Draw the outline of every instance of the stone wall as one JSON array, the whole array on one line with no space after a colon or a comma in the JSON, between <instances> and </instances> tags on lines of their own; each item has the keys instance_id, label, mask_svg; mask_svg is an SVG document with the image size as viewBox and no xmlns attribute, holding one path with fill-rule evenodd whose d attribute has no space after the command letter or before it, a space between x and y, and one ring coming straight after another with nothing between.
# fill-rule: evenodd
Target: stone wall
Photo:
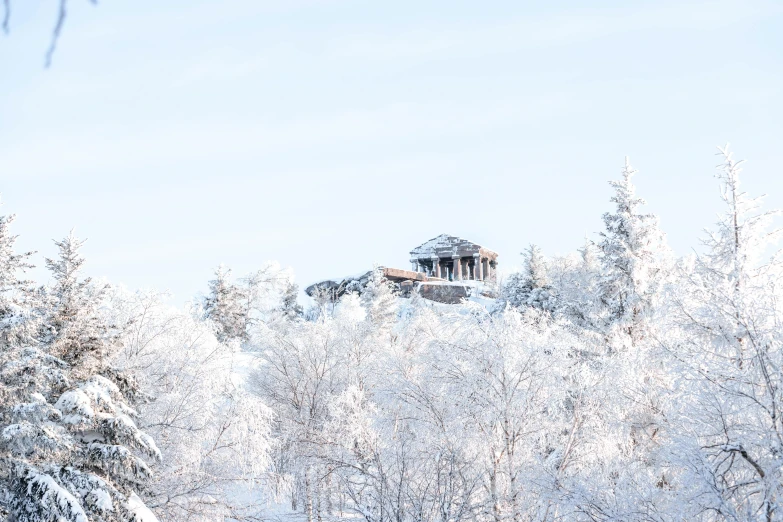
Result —
<instances>
[{"instance_id":1,"label":"stone wall","mask_svg":"<svg viewBox=\"0 0 783 522\"><path fill-rule=\"evenodd\" d=\"M418 287L419 296L429 300L446 304L458 304L469 295L470 288L462 285L446 284L435 284L421 283Z\"/></svg>"}]
</instances>

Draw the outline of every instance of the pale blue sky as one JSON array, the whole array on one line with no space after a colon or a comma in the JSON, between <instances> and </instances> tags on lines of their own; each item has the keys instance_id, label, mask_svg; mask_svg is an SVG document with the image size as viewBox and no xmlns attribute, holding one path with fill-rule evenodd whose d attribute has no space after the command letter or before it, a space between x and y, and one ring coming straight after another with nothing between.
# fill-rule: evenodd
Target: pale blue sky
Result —
<instances>
[{"instance_id":1,"label":"pale blue sky","mask_svg":"<svg viewBox=\"0 0 783 522\"><path fill-rule=\"evenodd\" d=\"M443 232L467 238L499 251L502 268L520 264L520 250L533 241L550 254L579 248L585 234L598 231L611 194L606 180L617 177L626 154L640 171L635 181L679 254L690 250L719 207L714 173L715 146L730 140L737 155L748 159L745 186L751 193L768 193L770 206L783 206L783 183L778 152L783 134L783 2L744 0L728 1L502 2L178 0L102 0L98 6L74 0L52 68L41 67L56 13L56 1L15 0L11 34L0 38L0 186L5 212L16 212L20 246L53 255L51 239L64 236L72 226L89 241L85 248L91 274L127 284L171 289L179 303L205 288L213 267L223 261L241 275L271 259L294 268L299 283L369 269L374 262L406 268L409 249Z\"/></svg>"}]
</instances>

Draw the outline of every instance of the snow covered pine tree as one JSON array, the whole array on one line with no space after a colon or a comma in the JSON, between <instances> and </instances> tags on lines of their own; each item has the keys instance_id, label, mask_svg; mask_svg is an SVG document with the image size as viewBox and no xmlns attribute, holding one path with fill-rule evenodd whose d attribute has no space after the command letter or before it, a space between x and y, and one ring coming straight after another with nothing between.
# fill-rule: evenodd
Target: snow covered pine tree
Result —
<instances>
[{"instance_id":1,"label":"snow covered pine tree","mask_svg":"<svg viewBox=\"0 0 783 522\"><path fill-rule=\"evenodd\" d=\"M524 272L511 274L507 284L503 287L501 295L502 299L515 308L523 310L527 307L531 307L550 312L554 311L555 307L554 291L549 282L546 263L540 248L532 243L523 254L525 261Z\"/></svg>"},{"instance_id":2,"label":"snow covered pine tree","mask_svg":"<svg viewBox=\"0 0 783 522\"><path fill-rule=\"evenodd\" d=\"M616 212L604 214L605 231L601 233L602 241L598 244L602 275L599 284L600 300L605 312L606 335L625 337L620 343L633 345L644 336L644 324L651 307L663 275L661 260L667 252L663 234L659 230L657 217L652 214L641 214L638 208L646 202L635 196L635 188L630 178L637 172L626 157L621 180L609 182L616 192L611 201L616 204Z\"/></svg>"},{"instance_id":3,"label":"snow covered pine tree","mask_svg":"<svg viewBox=\"0 0 783 522\"><path fill-rule=\"evenodd\" d=\"M14 238L8 234L9 219L0 223L0 267L4 310L9 310L2 325L3 342L0 349L0 509L9 520L17 522L87 522L152 521L157 520L139 498L150 479L151 472L142 455L150 459L160 459L160 453L152 439L136 427L133 418L137 415L125 396L135 396L133 380L107 364L108 357L117 346L116 335L101 319L98 309L103 291L88 280L79 280L79 273L84 261L77 253L82 243L72 235L57 243L60 253L58 260L46 260L55 280L52 287L40 290L37 307L28 300L25 307L13 306L24 284L16 278L19 269L26 267L25 257L15 256L12 249Z\"/></svg>"},{"instance_id":4,"label":"snow covered pine tree","mask_svg":"<svg viewBox=\"0 0 783 522\"><path fill-rule=\"evenodd\" d=\"M210 294L204 299L204 316L213 321L217 338L222 342L234 340L244 341L247 337L247 329L249 313L246 293L242 287L231 282L231 270L221 264L215 271L215 279L209 281Z\"/></svg>"}]
</instances>

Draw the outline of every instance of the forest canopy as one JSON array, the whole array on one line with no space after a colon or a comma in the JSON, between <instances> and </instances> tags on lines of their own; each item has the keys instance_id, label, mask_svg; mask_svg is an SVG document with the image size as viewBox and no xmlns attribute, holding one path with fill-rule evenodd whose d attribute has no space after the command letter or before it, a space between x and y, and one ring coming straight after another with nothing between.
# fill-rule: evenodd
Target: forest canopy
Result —
<instances>
[{"instance_id":1,"label":"forest canopy","mask_svg":"<svg viewBox=\"0 0 783 522\"><path fill-rule=\"evenodd\" d=\"M628 160L606 191L614 208L603 216L603 231L569 255L549 256L520 237L525 269L487 284L492 300L475 294L457 305L435 303L415 294L403 299L377 269L366 285L335 300L322 298L302 307L292 272L272 262L239 279L222 265L205 287L208 292L181 310L167 305L163 294L125 289L88 278L81 240L72 233L57 242L58 256L44 261L52 282L42 285L25 278L34 253L16 253L12 215L0 220L0 518L22 522L263 520L286 516L309 522L347 518L376 522L782 520L783 410L783 320L780 255L775 250L774 213L741 189L742 164L724 147L716 175L724 210L703 235L701 253L679 257L669 248L656 216L645 212L632 180L636 172Z\"/></svg>"}]
</instances>

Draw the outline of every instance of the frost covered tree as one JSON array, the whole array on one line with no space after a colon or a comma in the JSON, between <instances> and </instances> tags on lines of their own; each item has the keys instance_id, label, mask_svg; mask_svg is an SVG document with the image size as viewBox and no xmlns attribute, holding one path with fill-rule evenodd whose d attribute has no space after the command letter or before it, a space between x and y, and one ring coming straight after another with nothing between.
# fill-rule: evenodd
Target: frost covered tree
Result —
<instances>
[{"instance_id":1,"label":"frost covered tree","mask_svg":"<svg viewBox=\"0 0 783 522\"><path fill-rule=\"evenodd\" d=\"M282 269L277 263L268 262L258 270L242 278L235 284L231 279L231 271L222 265L215 270L215 278L209 282L209 293L203 300L203 316L214 324L218 339L222 342L238 341L246 343L258 325L272 320L280 315L291 318L302 312L297 303L298 288L293 282L290 270Z\"/></svg>"},{"instance_id":2,"label":"frost covered tree","mask_svg":"<svg viewBox=\"0 0 783 522\"><path fill-rule=\"evenodd\" d=\"M463 469L458 477L457 497L437 508L454 508L466 503L465 517L478 516L486 520L525 520L546 512L549 476L560 466L565 469L573 451L560 444L568 438L548 441L543 433L566 433L565 389L560 372L566 369L561 358L567 345L551 335L549 327L509 309L493 316L476 307L474 314L464 318L450 314L444 317L421 319L451 325L449 331L424 327L431 335L421 348L407 357L409 377L401 377L399 398L402 408L397 422L405 422L417 439L426 432L430 447L421 450L433 464L437 464L436 455L445 454L456 463L473 462L472 469ZM428 483L422 477L420 488Z\"/></svg>"},{"instance_id":3,"label":"frost covered tree","mask_svg":"<svg viewBox=\"0 0 783 522\"><path fill-rule=\"evenodd\" d=\"M332 334L332 318L316 322L302 322L286 331L284 336L274 332L257 347L262 366L253 376L253 386L259 398L275 412L273 431L276 441L275 453L273 457L273 471L279 477L278 492L287 492L292 509L304 511L309 521L319 513L325 487L324 449L328 448L328 443L323 437L323 428L329 417L329 404L332 397L340 391L345 384L343 376L346 365L341 355L341 344Z\"/></svg>"},{"instance_id":4,"label":"frost covered tree","mask_svg":"<svg viewBox=\"0 0 783 522\"><path fill-rule=\"evenodd\" d=\"M671 262L654 216L641 213L627 163L620 181L613 182L615 211L605 214L602 239L568 255L546 258L531 245L518 281L518 306L488 307L476 301L447 306L421 298L401 299L378 270L339 299L332 299L308 320L300 320L291 276L272 263L233 284L225 270L213 281L207 315L170 308L154 293L107 289L82 277L81 242L72 235L57 243L60 257L47 261L54 282L35 293L21 277L30 262L14 253L7 220L0 220L0 301L6 311L0 330L0 515L12 521L113 521L154 516L173 521L255 521L281 515L311 522L349 518L373 522L737 521L781 520L781 454L783 397L782 266L779 254L764 259L777 235L769 230L774 213L766 213L740 189L740 164L724 149L718 175L725 211L705 241L705 253Z\"/></svg>"},{"instance_id":5,"label":"frost covered tree","mask_svg":"<svg viewBox=\"0 0 783 522\"><path fill-rule=\"evenodd\" d=\"M335 304L333 313L323 314L315 321L295 321L285 325L273 322L265 335L253 338L260 366L250 377L257 396L274 411L273 433L276 441L273 453L273 470L277 478L276 491L287 496L292 509L302 512L310 521L351 509L345 482L355 478L351 473L341 474L342 467L352 465L343 452L343 443L352 444L344 431L357 422L368 419L355 417L367 407L382 371L378 366L383 344L393 342L388 333L394 324L396 303L387 300L391 293L387 282L379 278L375 293L359 295L347 293Z\"/></svg>"},{"instance_id":6,"label":"frost covered tree","mask_svg":"<svg viewBox=\"0 0 783 522\"><path fill-rule=\"evenodd\" d=\"M46 259L46 265L52 275L54 283L46 292L46 311L44 315L43 330L41 341L49 346L49 353L66 361L78 371L90 372L105 366L104 358L114 350L119 334L118 329L104 320L98 309L105 297L107 285L95 285L90 278L79 279L85 260L78 252L85 242L77 238L72 232L61 241L55 241L59 252L58 259Z\"/></svg>"},{"instance_id":7,"label":"frost covered tree","mask_svg":"<svg viewBox=\"0 0 783 522\"><path fill-rule=\"evenodd\" d=\"M154 520L138 496L147 493L152 475L148 462L158 460L160 455L153 439L136 426L137 412L122 390L132 387L133 381L121 372L107 365L104 358L115 345L102 335L109 328L101 323L97 312L98 298L78 276L83 261L76 252L80 243L72 235L58 243L60 258L47 261L56 283L47 291L42 321L48 333L43 338L4 344L0 353L0 381L5 399L0 405L0 504L12 520L23 522L70 521L74 522L111 521Z\"/></svg>"},{"instance_id":8,"label":"frost covered tree","mask_svg":"<svg viewBox=\"0 0 783 522\"><path fill-rule=\"evenodd\" d=\"M216 339L211 325L186 310L178 310L165 305L165 295L149 292L132 292L116 288L112 293L112 311L115 321L131 325L123 334L123 347L115 362L138 377L138 386L155 399L139 407L139 424L158 442L163 461L157 466L151 493L146 499L150 508L163 520L186 521L258 520L270 495L266 494L269 479L270 411L243 387L237 371L244 371L238 354Z\"/></svg>"},{"instance_id":9,"label":"frost covered tree","mask_svg":"<svg viewBox=\"0 0 783 522\"><path fill-rule=\"evenodd\" d=\"M598 286L600 279L600 263L598 257L598 250L594 242L586 238L583 247L578 249L577 253L562 257L553 258L550 264L550 276L552 286L557 297L557 315L563 318L586 332L594 334L603 330L602 326L600 304L598 298Z\"/></svg>"},{"instance_id":10,"label":"frost covered tree","mask_svg":"<svg viewBox=\"0 0 783 522\"><path fill-rule=\"evenodd\" d=\"M556 309L554 290L549 281L547 263L538 245L531 244L523 254L524 258L524 268L522 272L513 274L509 277L509 281L502 287L501 300L516 308L524 309L526 307L530 307L551 312Z\"/></svg>"},{"instance_id":11,"label":"frost covered tree","mask_svg":"<svg viewBox=\"0 0 783 522\"><path fill-rule=\"evenodd\" d=\"M549 282L547 272L546 262L540 248L532 243L524 254L526 263L525 264L527 278L530 284L531 288L543 288L548 286Z\"/></svg>"},{"instance_id":12,"label":"frost covered tree","mask_svg":"<svg viewBox=\"0 0 783 522\"><path fill-rule=\"evenodd\" d=\"M29 337L35 322L30 320L30 305L33 298L32 281L21 278L22 274L33 267L30 261L33 252L15 253L14 246L18 236L12 234L10 228L16 216L0 216L0 341L11 344L18 341L18 337Z\"/></svg>"},{"instance_id":13,"label":"frost covered tree","mask_svg":"<svg viewBox=\"0 0 783 522\"><path fill-rule=\"evenodd\" d=\"M0 324L0 387L0 426L4 427L10 424L13 408L19 400L19 391L16 375L8 375L1 369L11 365L19 364L13 360L20 349L32 340L37 323L31 309L25 301L25 295L29 295L31 282L22 278L23 272L33 267L29 260L33 253L17 254L13 248L17 237L11 233L10 226L14 220L14 215L0 217L0 310L2 317ZM0 449L0 516L7 517L12 497L12 462L7 451Z\"/></svg>"},{"instance_id":14,"label":"frost covered tree","mask_svg":"<svg viewBox=\"0 0 783 522\"><path fill-rule=\"evenodd\" d=\"M605 229L601 234L602 238L598 245L601 268L601 279L598 286L599 300L604 309L604 319L608 334L622 333L630 345L638 342L644 335L644 324L651 311L664 275L664 261L666 250L663 235L658 228L658 218L654 215L641 213L639 208L645 201L637 197L631 178L636 172L626 157L621 180L609 182L616 194L610 199L616 206L615 212L606 212L603 217Z\"/></svg>"},{"instance_id":15,"label":"frost covered tree","mask_svg":"<svg viewBox=\"0 0 783 522\"><path fill-rule=\"evenodd\" d=\"M303 308L298 302L299 286L291 281L286 283L279 309L280 313L287 319L296 319L302 317L303 313Z\"/></svg>"},{"instance_id":16,"label":"frost covered tree","mask_svg":"<svg viewBox=\"0 0 783 522\"><path fill-rule=\"evenodd\" d=\"M741 165L725 147L719 151L723 161L718 171L724 210L714 231L704 241L707 252L682 263L681 274L685 289L676 296L676 319L683 330L677 335L668 336L665 342L680 365L684 384L677 402L678 439L672 449L683 469L683 497L689 498L695 513L717 513L724 519L749 520L778 520L783 518L780 458L783 435L780 413L783 406L783 340L780 329L783 312L780 307L781 267L778 253L766 262L762 257L779 236L778 231L770 231L771 221L776 212L759 211L760 200L751 198L740 188Z\"/></svg>"},{"instance_id":17,"label":"frost covered tree","mask_svg":"<svg viewBox=\"0 0 783 522\"><path fill-rule=\"evenodd\" d=\"M267 262L259 269L240 280L241 292L245 299L245 307L247 311L247 330L252 333L253 328L259 325L273 320L280 315L287 318L292 319L302 314L297 302L298 294L298 287L294 282L290 269L283 269L277 262Z\"/></svg>"},{"instance_id":18,"label":"frost covered tree","mask_svg":"<svg viewBox=\"0 0 783 522\"><path fill-rule=\"evenodd\" d=\"M247 337L247 332L249 317L248 294L242 286L235 284L231 281L231 270L221 264L215 271L215 279L209 281L209 293L204 300L204 314L206 318L212 321L215 326L217 338L222 342L237 340L244 341Z\"/></svg>"},{"instance_id":19,"label":"frost covered tree","mask_svg":"<svg viewBox=\"0 0 783 522\"><path fill-rule=\"evenodd\" d=\"M376 267L371 274L369 279L361 294L361 301L367 312L367 318L374 327L384 328L390 326L393 322L399 309L398 300L393 284L383 276L383 271Z\"/></svg>"},{"instance_id":20,"label":"frost covered tree","mask_svg":"<svg viewBox=\"0 0 783 522\"><path fill-rule=\"evenodd\" d=\"M608 472L596 474L594 482L603 485L594 489L581 501L593 514L604 512L620 519L628 518L638 506L668 506L669 498L661 488L670 482L666 460L658 449L669 433L668 403L673 376L666 371L665 359L655 338L664 331L662 326L664 310L661 305L664 284L669 276L669 253L655 215L641 213L640 208L645 202L637 196L631 177L636 173L626 157L621 179L609 182L615 192L611 199L616 209L603 215L604 228L597 246L597 272L588 267L595 262L590 244L584 249L581 269L587 277L591 272L597 277L594 282L583 279L586 295L574 301L583 309L575 313L573 307L569 315L578 319L577 324L602 338L595 353L582 355L594 359L606 379L597 391L604 404L602 413L616 424L597 438L618 448L607 452L601 467ZM643 517L653 513L645 509Z\"/></svg>"}]
</instances>

